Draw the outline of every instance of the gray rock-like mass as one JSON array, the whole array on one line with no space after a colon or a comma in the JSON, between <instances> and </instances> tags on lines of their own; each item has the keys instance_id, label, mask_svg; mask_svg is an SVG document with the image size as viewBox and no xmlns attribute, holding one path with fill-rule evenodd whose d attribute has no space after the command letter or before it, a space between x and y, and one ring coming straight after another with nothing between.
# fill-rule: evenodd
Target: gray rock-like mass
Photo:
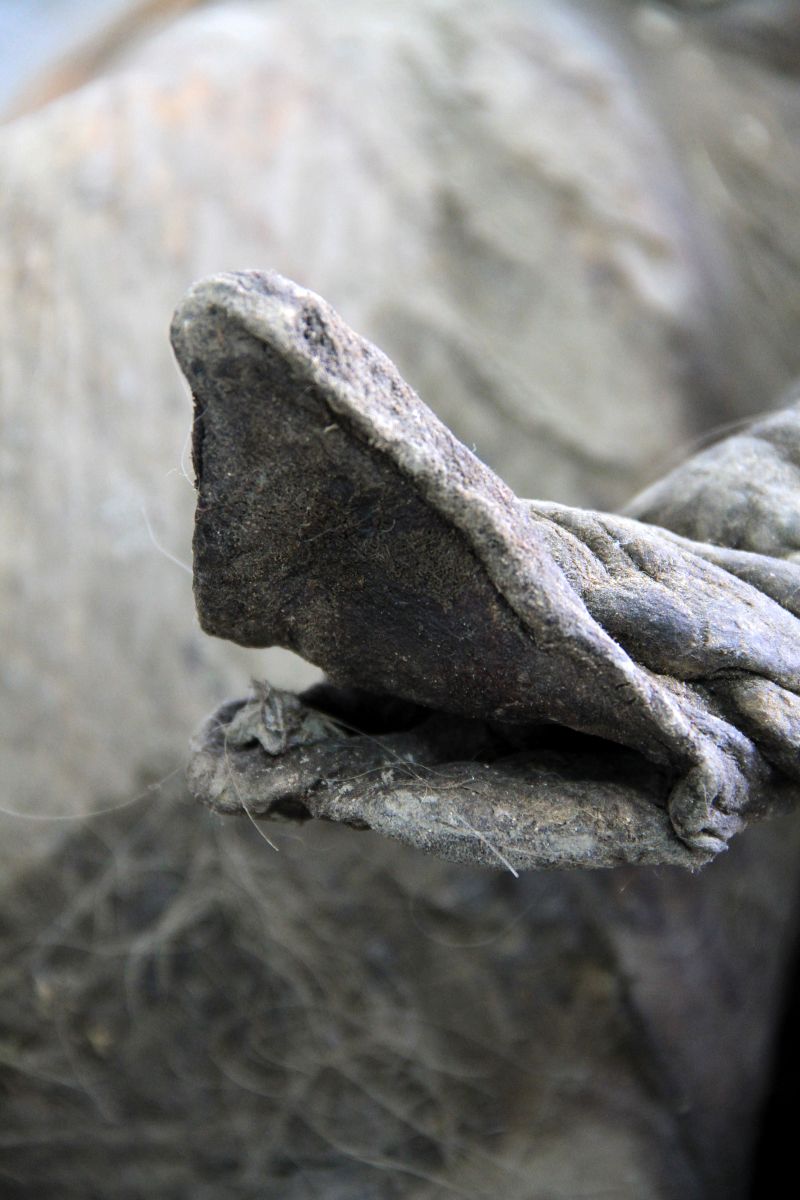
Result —
<instances>
[{"instance_id":1,"label":"gray rock-like mass","mask_svg":"<svg viewBox=\"0 0 800 1200\"><path fill-rule=\"evenodd\" d=\"M737 550L748 522L739 471L720 468L706 504L727 533L727 550L671 536L652 524L543 502L521 501L424 406L385 356L346 327L325 301L276 274L246 273L212 278L193 287L173 321L173 345L195 395L194 458L199 493L195 537L195 595L205 631L250 646L285 645L323 668L333 684L400 699L447 716L444 735L435 718L417 718L397 742L358 744L324 728L265 746L238 708L232 736L222 736L212 719L192 769L195 791L224 809L233 805L264 815L301 806L322 815L381 830L456 858L509 861L515 866L682 860L660 808L665 803L677 837L700 856L719 851L751 814L797 790L800 729L800 568L790 560ZM547 722L632 750L648 761L638 772L625 762L612 786L584 749L543 766L525 744ZM786 454L798 456L800 411L793 407L774 419ZM797 508L798 490L776 473L776 514ZM291 711L272 732L302 726L310 715ZM231 746L240 750L236 769L258 781L229 780ZM642 796L655 802L641 818ZM684 488L680 472L667 491Z\"/></svg>"}]
</instances>

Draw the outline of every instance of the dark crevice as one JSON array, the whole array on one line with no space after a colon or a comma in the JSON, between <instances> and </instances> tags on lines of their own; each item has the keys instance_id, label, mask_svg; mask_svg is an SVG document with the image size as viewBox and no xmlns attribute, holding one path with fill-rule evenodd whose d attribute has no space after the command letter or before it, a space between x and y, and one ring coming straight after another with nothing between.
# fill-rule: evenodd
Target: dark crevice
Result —
<instances>
[{"instance_id":1,"label":"dark crevice","mask_svg":"<svg viewBox=\"0 0 800 1200\"><path fill-rule=\"evenodd\" d=\"M204 407L196 394L193 398L194 402L194 412L192 446L192 462L196 480L198 485L203 476L203 454L205 438Z\"/></svg>"},{"instance_id":2,"label":"dark crevice","mask_svg":"<svg viewBox=\"0 0 800 1200\"><path fill-rule=\"evenodd\" d=\"M800 1105L800 935L797 935L784 990L785 1002L773 1052L773 1061L769 1089L763 1105L753 1161L753 1170L749 1194L753 1200L760 1200L774 1192L774 1180L782 1178L791 1179L795 1172L795 1127Z\"/></svg>"}]
</instances>

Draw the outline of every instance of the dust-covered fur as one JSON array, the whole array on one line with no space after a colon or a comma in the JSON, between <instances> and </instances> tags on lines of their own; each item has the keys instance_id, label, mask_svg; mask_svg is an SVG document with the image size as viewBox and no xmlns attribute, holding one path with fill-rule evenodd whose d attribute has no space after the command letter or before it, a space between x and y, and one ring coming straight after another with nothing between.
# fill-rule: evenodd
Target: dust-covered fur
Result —
<instances>
[{"instance_id":1,"label":"dust-covered fur","mask_svg":"<svg viewBox=\"0 0 800 1200\"><path fill-rule=\"evenodd\" d=\"M56 1196L108 1195L134 1198L148 1191L158 1196L439 1196L455 1163L463 1182L454 1193L490 1197L501 1180L504 1195L528 1195L525 1173L498 1152L532 1063L519 1047L536 1033L530 1017L569 1011L573 1001L550 994L553 983L568 990L568 973L548 971L547 955L585 955L587 932L578 919L566 943L537 953L535 920L556 919L564 904L543 880L510 889L504 876L424 863L370 836L317 827L273 832L280 852L271 850L247 821L213 819L188 800L174 779L140 804L81 824L4 899L2 923L7 954L0 995L3 1054L2 1192ZM564 1037L557 1023L536 1036Z\"/></svg>"}]
</instances>

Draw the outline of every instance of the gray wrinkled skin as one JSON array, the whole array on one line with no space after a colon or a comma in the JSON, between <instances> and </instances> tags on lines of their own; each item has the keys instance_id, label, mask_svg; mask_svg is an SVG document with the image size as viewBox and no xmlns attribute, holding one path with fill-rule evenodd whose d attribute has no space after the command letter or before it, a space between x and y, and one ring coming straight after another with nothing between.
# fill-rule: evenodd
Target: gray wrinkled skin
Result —
<instances>
[{"instance_id":1,"label":"gray wrinkled skin","mask_svg":"<svg viewBox=\"0 0 800 1200\"><path fill-rule=\"evenodd\" d=\"M247 646L284 645L323 668L334 685L402 699L457 719L464 745L445 771L450 788L445 808L432 801L429 781L390 771L379 819L352 806L316 813L381 829L453 857L521 866L636 861L699 861L723 848L750 813L792 794L800 775L796 748L800 734L800 570L791 555L798 494L795 469L768 473L757 497L746 489L736 455L717 450L714 487L703 494L702 522L675 519L681 493L696 485L691 464L644 498L644 513L682 535L699 533L711 546L639 521L518 498L432 415L379 351L349 330L324 301L272 272L216 276L193 287L173 321L173 345L195 396L194 453L199 494L195 538L195 594L203 629ZM615 811L591 770L573 796L561 783L576 763L550 764L545 787L531 759L514 755L542 722L625 747L646 760ZM192 776L195 793L229 808L214 764L232 770L217 718L201 738ZM488 723L489 760L502 759L480 782L458 770L471 756L463 720ZM800 455L800 413L795 406L765 424L780 433L766 444L792 466ZM470 788L485 795L465 838L441 833L460 816ZM786 516L769 544L748 531L761 522L760 495ZM639 811L647 794L666 806L681 849L662 819L643 835ZM440 795L442 754L413 750L410 762L437 763L435 793ZM272 809L245 789L256 812ZM502 770L513 759L512 784L506 789ZM758 425L750 436L756 446L765 440ZM327 777L317 764L317 790ZM290 785L302 797L302 778Z\"/></svg>"}]
</instances>

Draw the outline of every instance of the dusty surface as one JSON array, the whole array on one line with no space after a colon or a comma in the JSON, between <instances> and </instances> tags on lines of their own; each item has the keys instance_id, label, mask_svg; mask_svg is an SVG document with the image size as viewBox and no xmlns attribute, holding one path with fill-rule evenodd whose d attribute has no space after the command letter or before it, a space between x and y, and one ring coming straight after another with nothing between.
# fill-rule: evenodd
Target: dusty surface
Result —
<instances>
[{"instance_id":1,"label":"dusty surface","mask_svg":"<svg viewBox=\"0 0 800 1200\"><path fill-rule=\"evenodd\" d=\"M540 501L521 501L432 415L383 354L348 328L321 298L272 272L219 276L195 285L175 314L171 337L195 399L193 455L199 493L194 544L195 596L203 629L248 646L283 645L324 668L332 681L478 722L473 756L468 725L422 726L422 744L385 747L387 795L375 796L376 746L366 743L370 763L339 763L341 734L333 730L332 780L364 772L363 784L330 789L315 814L380 828L451 858L507 859L516 866L681 861L659 814L636 822L643 795L667 806L676 835L702 856L722 850L748 811L759 812L800 783L800 570L791 544L800 506L800 406L795 405L673 474L651 500L652 521L686 501L679 527L716 545L667 536L660 526ZM303 785L305 752L288 756L242 725L242 711L222 735L212 719L191 769L194 790L209 803L270 814L284 801L310 806ZM663 769L660 778L644 765L638 789L627 758L620 756L620 787L611 795L595 784L592 757L576 800L573 770L522 755L528 738L547 746L546 722L628 747ZM253 747L257 747L226 785L229 747ZM305 776L309 794L325 789L325 762L316 761ZM474 837L451 836L463 800ZM437 771L416 795L415 765ZM697 518L697 477L707 482ZM392 758L407 762L395 779Z\"/></svg>"}]
</instances>

